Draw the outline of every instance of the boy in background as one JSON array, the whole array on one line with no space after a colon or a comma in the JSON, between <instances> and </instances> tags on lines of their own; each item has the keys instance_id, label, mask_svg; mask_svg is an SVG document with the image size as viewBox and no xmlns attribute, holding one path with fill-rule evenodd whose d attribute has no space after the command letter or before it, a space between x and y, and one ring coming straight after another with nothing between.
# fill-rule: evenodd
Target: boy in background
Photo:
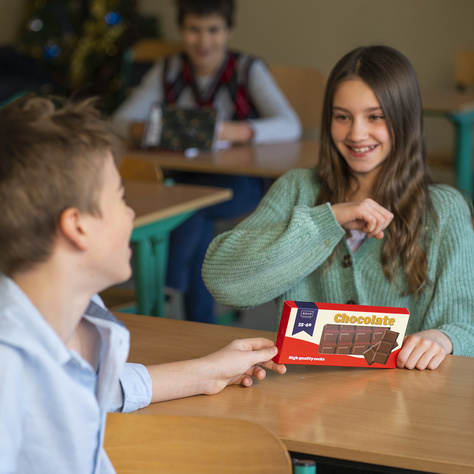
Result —
<instances>
[{"instance_id":1,"label":"boy in background","mask_svg":"<svg viewBox=\"0 0 474 474\"><path fill-rule=\"evenodd\" d=\"M284 374L285 367L271 362L277 351L271 341L264 339L237 340L215 353L200 359L147 367L137 364L126 364L129 346L129 334L125 327L106 310L95 295L107 287L128 279L131 273L129 240L133 225L134 211L125 203L123 186L116 165L121 145L106 121L102 120L92 102L68 103L57 109L51 100L28 96L0 111L0 200L3 204L0 230L0 472L33 473L100 473L115 472L102 446L107 411L131 411L157 401L199 394L214 394L233 382L251 386L253 376L261 380L266 376L263 366Z\"/></svg>"},{"instance_id":2,"label":"boy in background","mask_svg":"<svg viewBox=\"0 0 474 474\"><path fill-rule=\"evenodd\" d=\"M216 108L219 121L216 133L218 139L237 144L247 143L260 144L296 140L300 138L302 129L299 118L278 86L264 61L251 55L230 49L229 45L235 26L234 0L175 0L177 23L184 50L182 54L171 55L156 63L143 78L141 82L115 112L112 119L117 131L124 137L141 137L152 103L159 103L165 107L176 107L185 109ZM262 178L250 176L208 173L174 173L174 179L180 183L231 188L234 195L231 200L200 210L170 233L169 262L167 276L167 285L172 296L175 290L183 291L185 316L189 320L210 323L217 323L215 301L202 280L201 269L207 249L215 234L215 226L218 221L239 219L254 210L262 199L266 185Z\"/></svg>"}]
</instances>

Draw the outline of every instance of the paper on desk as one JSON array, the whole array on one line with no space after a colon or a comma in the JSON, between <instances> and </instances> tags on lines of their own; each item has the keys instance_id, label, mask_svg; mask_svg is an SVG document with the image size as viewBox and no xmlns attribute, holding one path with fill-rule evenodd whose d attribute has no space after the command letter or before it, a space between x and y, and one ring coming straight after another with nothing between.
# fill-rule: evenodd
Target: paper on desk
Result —
<instances>
[{"instance_id":1,"label":"paper on desk","mask_svg":"<svg viewBox=\"0 0 474 474\"><path fill-rule=\"evenodd\" d=\"M208 153L208 151L206 150L202 150L198 148L189 148L184 151L184 156L188 159L192 159L198 156L199 154L204 153ZM230 148L232 146L232 142L230 141L222 140L218 140L213 144L212 151L218 151L218 150Z\"/></svg>"}]
</instances>

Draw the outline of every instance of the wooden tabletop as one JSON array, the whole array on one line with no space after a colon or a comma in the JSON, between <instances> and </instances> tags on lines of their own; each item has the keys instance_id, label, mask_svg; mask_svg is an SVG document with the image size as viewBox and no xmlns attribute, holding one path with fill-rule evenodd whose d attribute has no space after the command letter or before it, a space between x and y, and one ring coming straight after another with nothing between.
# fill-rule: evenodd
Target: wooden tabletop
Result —
<instances>
[{"instance_id":1,"label":"wooden tabletop","mask_svg":"<svg viewBox=\"0 0 474 474\"><path fill-rule=\"evenodd\" d=\"M136 214L134 225L137 227L189 211L199 209L228 200L232 197L232 190L221 188L178 184L170 186L157 183L142 181L124 180L124 185L127 202L134 210Z\"/></svg>"},{"instance_id":2,"label":"wooden tabletop","mask_svg":"<svg viewBox=\"0 0 474 474\"><path fill-rule=\"evenodd\" d=\"M184 154L152 151L128 151L127 157L137 157L150 159L157 165L165 169L206 173L216 173L277 178L292 168L308 168L314 166L317 162L319 143L313 140L298 141L261 145L240 145L213 152L201 153L192 158L186 158Z\"/></svg>"},{"instance_id":3,"label":"wooden tabletop","mask_svg":"<svg viewBox=\"0 0 474 474\"><path fill-rule=\"evenodd\" d=\"M145 414L203 416L244 419L259 423L279 437L289 450L328 457L393 467L441 473L457 473L474 472L474 358L449 356L436 371L426 371L391 369L367 369L289 365L285 376L269 372L264 382L257 382L250 388L233 386L214 396L199 396L151 405L140 411ZM261 336L275 339L276 333L132 315L119 314L131 332L131 344L130 361L151 364L199 357L222 347L235 338Z\"/></svg>"}]
</instances>

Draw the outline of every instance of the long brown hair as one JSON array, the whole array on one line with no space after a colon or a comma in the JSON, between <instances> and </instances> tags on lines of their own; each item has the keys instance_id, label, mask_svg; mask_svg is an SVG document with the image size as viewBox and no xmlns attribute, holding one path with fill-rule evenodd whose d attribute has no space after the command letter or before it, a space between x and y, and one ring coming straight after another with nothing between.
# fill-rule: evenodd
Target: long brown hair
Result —
<instances>
[{"instance_id":1,"label":"long brown hair","mask_svg":"<svg viewBox=\"0 0 474 474\"><path fill-rule=\"evenodd\" d=\"M427 262L421 239L423 232L423 214L432 208L428 188L431 181L426 161L421 98L416 74L409 60L395 49L385 46L359 47L346 55L336 64L328 79L323 108L320 154L316 177L321 184L321 190L316 204L345 202L353 177L351 170L336 148L331 137L332 109L335 91L342 81L354 78L362 79L373 91L379 102L385 117L391 140L391 152L382 165L370 197L394 214L394 219L385 231L385 238L381 258L384 273L389 280L393 280L399 267L403 268L407 282L406 293L419 294L427 283Z\"/></svg>"}]
</instances>

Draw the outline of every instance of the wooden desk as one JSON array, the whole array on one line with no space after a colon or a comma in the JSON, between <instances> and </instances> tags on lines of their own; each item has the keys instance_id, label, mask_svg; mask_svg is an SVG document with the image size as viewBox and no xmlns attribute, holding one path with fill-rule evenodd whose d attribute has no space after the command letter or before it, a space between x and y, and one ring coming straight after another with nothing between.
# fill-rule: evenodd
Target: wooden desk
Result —
<instances>
[{"instance_id":1,"label":"wooden desk","mask_svg":"<svg viewBox=\"0 0 474 474\"><path fill-rule=\"evenodd\" d=\"M455 160L456 184L460 189L468 192L471 197L474 197L473 177L472 170L473 146L473 140L472 129L474 121L474 93L470 92L444 91L428 91L422 91L423 109L426 114L434 116L443 116L451 120L455 127L456 131L456 152Z\"/></svg>"},{"instance_id":2,"label":"wooden desk","mask_svg":"<svg viewBox=\"0 0 474 474\"><path fill-rule=\"evenodd\" d=\"M187 158L181 153L172 153L148 151L131 151L127 153L128 157L144 157L151 160L157 165L164 169L179 171L183 171L253 176L276 178L293 168L306 168L314 166L317 162L319 146L317 141L306 140L253 146L247 145L236 146L210 153L202 153L193 158Z\"/></svg>"},{"instance_id":3,"label":"wooden desk","mask_svg":"<svg viewBox=\"0 0 474 474\"><path fill-rule=\"evenodd\" d=\"M236 418L259 423L279 437L290 451L351 461L440 473L459 473L474 472L474 358L449 356L436 371L426 371L391 369L363 369L289 365L287 374L281 375L269 372L266 379L250 388L233 386L214 396L199 396L151 405L140 412L146 414L156 414ZM131 346L130 361L152 364L198 357L220 348L235 338L242 337L264 336L275 340L275 333L172 320L119 314L131 332Z\"/></svg>"},{"instance_id":4,"label":"wooden desk","mask_svg":"<svg viewBox=\"0 0 474 474\"><path fill-rule=\"evenodd\" d=\"M186 185L167 186L152 182L124 180L125 191L128 204L135 210L136 215L131 239L134 249L134 274L137 293L137 308L132 308L131 311L154 316L165 316L164 289L168 255L169 233L199 209L228 200L232 197L232 191L228 189Z\"/></svg>"}]
</instances>

